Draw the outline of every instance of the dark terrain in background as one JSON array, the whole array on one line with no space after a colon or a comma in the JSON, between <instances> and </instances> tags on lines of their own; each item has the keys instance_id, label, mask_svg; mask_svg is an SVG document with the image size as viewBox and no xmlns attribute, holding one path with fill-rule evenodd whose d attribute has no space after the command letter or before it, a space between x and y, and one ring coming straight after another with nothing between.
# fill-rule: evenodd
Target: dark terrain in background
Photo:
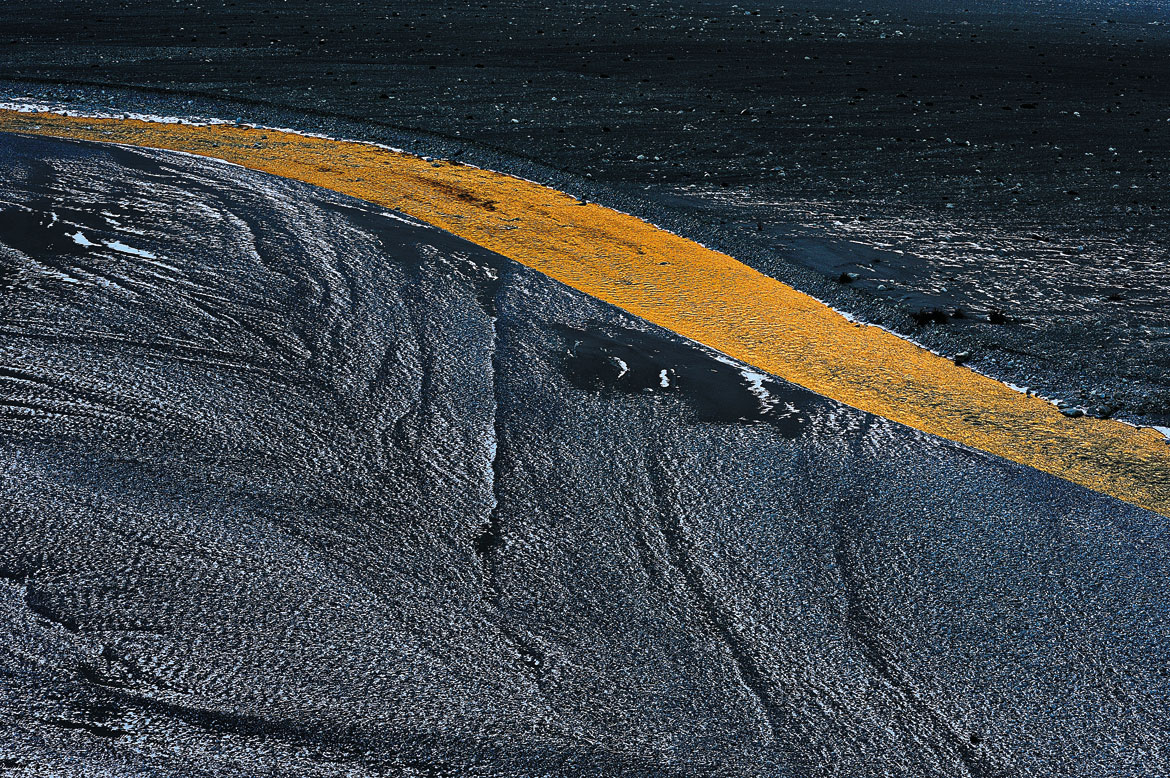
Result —
<instances>
[{"instance_id":1,"label":"dark terrain in background","mask_svg":"<svg viewBox=\"0 0 1170 778\"><path fill-rule=\"evenodd\" d=\"M637 213L718 248L824 299L949 354L968 349L977 368L1106 414L1112 411L1158 423L1170 406L1170 324L1163 219L1170 202L1165 178L1170 147L1170 42L1156 3L1122 7L1082 3L922 4L804 2L780 7L722 3L434 2L55 2L8 0L0 11L0 72L13 96L26 94L83 105L224 116L385 140L534 177Z\"/></svg>"},{"instance_id":2,"label":"dark terrain in background","mask_svg":"<svg viewBox=\"0 0 1170 778\"><path fill-rule=\"evenodd\" d=\"M881 776L1152 776L1170 772L1166 519L1043 474L874 417L753 371L446 233L347 197L190 156L0 136L0 610L0 762L6 776Z\"/></svg>"}]
</instances>

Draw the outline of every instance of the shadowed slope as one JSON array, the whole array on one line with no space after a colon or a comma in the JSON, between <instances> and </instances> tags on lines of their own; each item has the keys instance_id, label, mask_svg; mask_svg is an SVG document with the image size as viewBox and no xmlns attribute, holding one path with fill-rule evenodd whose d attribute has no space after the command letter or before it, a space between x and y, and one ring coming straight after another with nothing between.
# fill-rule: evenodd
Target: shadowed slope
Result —
<instances>
[{"instance_id":1,"label":"shadowed slope","mask_svg":"<svg viewBox=\"0 0 1170 778\"><path fill-rule=\"evenodd\" d=\"M1165 520L1054 478L842 406L697 346L467 242L352 199L192 157L6 137L0 191L0 579L3 618L0 753L6 763L63 774L514 775L999 775L1154 775L1167 767L1156 745L1167 737Z\"/></svg>"}]
</instances>

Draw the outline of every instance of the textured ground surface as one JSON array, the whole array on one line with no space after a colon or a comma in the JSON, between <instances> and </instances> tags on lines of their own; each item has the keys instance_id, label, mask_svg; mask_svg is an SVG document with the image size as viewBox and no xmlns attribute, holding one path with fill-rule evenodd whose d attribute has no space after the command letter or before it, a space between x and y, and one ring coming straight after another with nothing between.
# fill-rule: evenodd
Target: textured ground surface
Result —
<instances>
[{"instance_id":1,"label":"textured ground surface","mask_svg":"<svg viewBox=\"0 0 1170 778\"><path fill-rule=\"evenodd\" d=\"M14 775L1082 775L1152 776L1170 771L1166 519L829 402L726 361L471 245L344 197L194 158L5 136L0 152L0 610L0 758Z\"/></svg>"},{"instance_id":2,"label":"textured ground surface","mask_svg":"<svg viewBox=\"0 0 1170 778\"><path fill-rule=\"evenodd\" d=\"M396 143L513 172L652 218L831 302L950 353L971 350L973 364L996 375L1098 409L1170 426L1170 307L1165 304L1167 168L1170 163L1170 42L1164 9L1152 2L922 2L810 0L774 7L695 0L667 4L509 0L467 4L409 0L393 4L347 0L198 0L135 2L72 0L6 0L0 30L0 77L14 83L3 90L125 110L211 114ZM847 272L859 276L852 284L835 283Z\"/></svg>"}]
</instances>

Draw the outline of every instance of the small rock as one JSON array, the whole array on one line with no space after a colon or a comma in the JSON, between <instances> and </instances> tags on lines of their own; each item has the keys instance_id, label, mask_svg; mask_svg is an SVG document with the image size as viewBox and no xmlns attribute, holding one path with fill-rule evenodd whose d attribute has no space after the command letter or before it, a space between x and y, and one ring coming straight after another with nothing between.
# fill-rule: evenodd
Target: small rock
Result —
<instances>
[{"instance_id":1,"label":"small rock","mask_svg":"<svg viewBox=\"0 0 1170 778\"><path fill-rule=\"evenodd\" d=\"M971 354L969 351L961 351L954 355L953 360L954 364L961 365L969 361Z\"/></svg>"}]
</instances>

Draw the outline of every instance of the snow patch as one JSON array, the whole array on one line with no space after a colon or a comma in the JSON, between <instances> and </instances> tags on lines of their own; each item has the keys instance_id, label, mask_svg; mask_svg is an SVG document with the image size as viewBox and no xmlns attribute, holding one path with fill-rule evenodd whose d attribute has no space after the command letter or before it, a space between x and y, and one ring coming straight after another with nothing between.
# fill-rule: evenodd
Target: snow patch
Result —
<instances>
[{"instance_id":1,"label":"snow patch","mask_svg":"<svg viewBox=\"0 0 1170 778\"><path fill-rule=\"evenodd\" d=\"M766 374L750 368L746 365L717 352L714 359L733 368L739 372L745 383L747 389L758 399L761 412L766 413L771 411L777 405L777 401L767 389L764 384L770 377Z\"/></svg>"},{"instance_id":2,"label":"snow patch","mask_svg":"<svg viewBox=\"0 0 1170 778\"><path fill-rule=\"evenodd\" d=\"M157 255L145 250L135 248L119 241L105 241L105 246L119 252L153 260L158 258Z\"/></svg>"}]
</instances>

